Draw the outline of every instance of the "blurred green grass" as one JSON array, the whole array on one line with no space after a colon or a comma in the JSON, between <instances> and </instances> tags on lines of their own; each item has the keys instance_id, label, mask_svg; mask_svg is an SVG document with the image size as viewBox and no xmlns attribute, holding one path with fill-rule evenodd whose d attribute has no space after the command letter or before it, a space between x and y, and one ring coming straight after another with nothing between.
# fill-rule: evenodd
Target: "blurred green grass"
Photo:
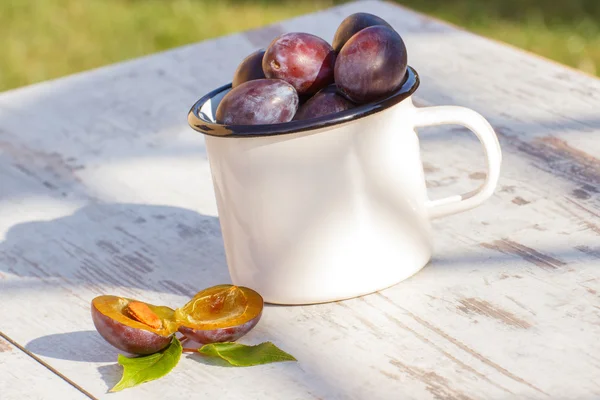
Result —
<instances>
[{"instance_id":1,"label":"blurred green grass","mask_svg":"<svg viewBox=\"0 0 600 400\"><path fill-rule=\"evenodd\" d=\"M239 0L0 0L0 35L2 42L0 57L0 91L155 52L177 46L256 27L294 16L314 11L345 2L344 0L265 0L259 1ZM591 74L600 74L600 0L459 0L396 0L396 2L448 21L480 34L506 42L579 69Z\"/></svg>"}]
</instances>

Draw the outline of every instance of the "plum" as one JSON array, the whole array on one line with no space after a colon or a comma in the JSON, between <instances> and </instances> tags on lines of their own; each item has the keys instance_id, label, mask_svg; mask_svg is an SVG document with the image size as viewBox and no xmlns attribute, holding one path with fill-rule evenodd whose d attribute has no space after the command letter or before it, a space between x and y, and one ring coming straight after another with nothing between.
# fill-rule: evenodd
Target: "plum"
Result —
<instances>
[{"instance_id":1,"label":"plum","mask_svg":"<svg viewBox=\"0 0 600 400\"><path fill-rule=\"evenodd\" d=\"M175 320L179 328L179 332L196 342L203 344L234 341L246 334L257 324L262 314L264 303L262 297L252 289L230 285L219 285L204 290L196 294L193 299L184 306L175 311Z\"/></svg>"},{"instance_id":2,"label":"plum","mask_svg":"<svg viewBox=\"0 0 600 400\"><path fill-rule=\"evenodd\" d=\"M293 120L305 120L335 113L353 108L355 105L347 99L338 93L336 85L334 84L323 89L317 93L299 108Z\"/></svg>"},{"instance_id":3,"label":"plum","mask_svg":"<svg viewBox=\"0 0 600 400\"><path fill-rule=\"evenodd\" d=\"M344 19L336 31L332 44L333 49L338 53L344 45L353 35L366 28L380 25L392 28L386 21L379 17L372 14L359 12L351 15Z\"/></svg>"},{"instance_id":4,"label":"plum","mask_svg":"<svg viewBox=\"0 0 600 400\"><path fill-rule=\"evenodd\" d=\"M256 51L248 56L240 63L235 72L232 83L232 87L234 88L245 82L258 79L264 79L265 75L262 68L262 60L265 53L264 49Z\"/></svg>"},{"instance_id":5,"label":"plum","mask_svg":"<svg viewBox=\"0 0 600 400\"><path fill-rule=\"evenodd\" d=\"M267 78L281 79L291 84L300 95L316 93L321 89L333 82L333 72L336 55L329 43L317 36L306 33L286 33L273 40L268 47L262 61L263 70Z\"/></svg>"},{"instance_id":6,"label":"plum","mask_svg":"<svg viewBox=\"0 0 600 400\"><path fill-rule=\"evenodd\" d=\"M249 125L283 123L291 121L297 111L299 99L298 95L293 86L283 80L275 79L258 79L242 83L224 96L216 110L216 119L218 123L230 125Z\"/></svg>"},{"instance_id":7,"label":"plum","mask_svg":"<svg viewBox=\"0 0 600 400\"><path fill-rule=\"evenodd\" d=\"M93 299L91 309L92 318L95 326L100 335L113 346L121 350L132 354L145 355L154 353L163 349L169 345L172 336L176 330L176 326L172 323L175 311L168 307L156 306L117 296L103 295Z\"/></svg>"},{"instance_id":8,"label":"plum","mask_svg":"<svg viewBox=\"0 0 600 400\"><path fill-rule=\"evenodd\" d=\"M366 28L353 35L344 45L338 55L335 66L335 81L340 91L348 98L354 102L361 104L377 100L390 95L402 85L407 69L407 53L405 45L399 34L391 28L379 25Z\"/></svg>"}]
</instances>

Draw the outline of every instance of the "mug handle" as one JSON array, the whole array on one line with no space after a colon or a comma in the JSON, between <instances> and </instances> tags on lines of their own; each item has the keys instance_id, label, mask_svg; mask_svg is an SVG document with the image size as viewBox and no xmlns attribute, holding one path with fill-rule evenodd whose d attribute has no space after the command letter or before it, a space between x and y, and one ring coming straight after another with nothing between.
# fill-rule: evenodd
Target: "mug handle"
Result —
<instances>
[{"instance_id":1,"label":"mug handle","mask_svg":"<svg viewBox=\"0 0 600 400\"><path fill-rule=\"evenodd\" d=\"M478 189L465 193L427 202L426 206L432 219L442 217L461 212L477 207L492 195L498 183L502 158L500 146L496 135L492 127L486 119L478 113L468 108L456 106L437 106L431 107L416 108L414 128L448 124L462 125L472 131L478 138L484 149L488 171L485 181Z\"/></svg>"}]
</instances>

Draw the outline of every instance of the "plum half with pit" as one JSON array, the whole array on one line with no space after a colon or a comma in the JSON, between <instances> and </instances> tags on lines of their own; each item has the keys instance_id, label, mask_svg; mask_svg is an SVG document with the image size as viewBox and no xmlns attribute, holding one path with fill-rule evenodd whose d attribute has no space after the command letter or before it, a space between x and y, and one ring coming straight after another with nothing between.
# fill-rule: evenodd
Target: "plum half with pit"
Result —
<instances>
[{"instance_id":1,"label":"plum half with pit","mask_svg":"<svg viewBox=\"0 0 600 400\"><path fill-rule=\"evenodd\" d=\"M240 84L225 95L219 104L216 111L216 119L218 123L230 125L250 125L282 123L291 121L297 111L299 99L296 90L287 82L277 79L257 79Z\"/></svg>"},{"instance_id":2,"label":"plum half with pit","mask_svg":"<svg viewBox=\"0 0 600 400\"><path fill-rule=\"evenodd\" d=\"M353 35L343 46L337 57L334 74L336 84L346 97L355 102L361 104L375 101L390 95L398 89L403 83L407 68L407 53L405 45L399 34L391 28L379 25L366 28Z\"/></svg>"},{"instance_id":3,"label":"plum half with pit","mask_svg":"<svg viewBox=\"0 0 600 400\"><path fill-rule=\"evenodd\" d=\"M179 328L179 332L196 342L203 344L234 341L245 335L257 324L261 317L264 304L262 297L255 291L249 288L232 285L219 285L204 290L196 294L193 299L184 306L175 311L175 320Z\"/></svg>"},{"instance_id":4,"label":"plum half with pit","mask_svg":"<svg viewBox=\"0 0 600 400\"><path fill-rule=\"evenodd\" d=\"M300 107L293 120L306 120L332 114L350 109L356 105L344 97L345 96L340 95L335 84L333 84L323 89L310 98L307 102Z\"/></svg>"},{"instance_id":5,"label":"plum half with pit","mask_svg":"<svg viewBox=\"0 0 600 400\"><path fill-rule=\"evenodd\" d=\"M339 26L335 33L332 45L333 49L338 53L344 45L353 35L366 28L380 25L392 28L386 21L379 17L372 14L359 12L346 17Z\"/></svg>"},{"instance_id":6,"label":"plum half with pit","mask_svg":"<svg viewBox=\"0 0 600 400\"><path fill-rule=\"evenodd\" d=\"M262 61L263 68L266 78L281 79L291 84L300 95L313 94L333 82L333 72L336 56L331 45L321 38L312 34L295 32L281 35L272 41L268 47Z\"/></svg>"},{"instance_id":7,"label":"plum half with pit","mask_svg":"<svg viewBox=\"0 0 600 400\"><path fill-rule=\"evenodd\" d=\"M144 355L155 353L168 346L177 327L173 324L174 316L174 310L168 307L153 305L126 298L109 295L104 295L92 299L91 312L93 321L97 331L108 343L121 350L131 354Z\"/></svg>"},{"instance_id":8,"label":"plum half with pit","mask_svg":"<svg viewBox=\"0 0 600 400\"><path fill-rule=\"evenodd\" d=\"M258 79L266 79L262 66L262 60L265 53L264 49L256 51L248 56L240 63L235 72L232 83L232 87L234 88L245 82Z\"/></svg>"}]
</instances>

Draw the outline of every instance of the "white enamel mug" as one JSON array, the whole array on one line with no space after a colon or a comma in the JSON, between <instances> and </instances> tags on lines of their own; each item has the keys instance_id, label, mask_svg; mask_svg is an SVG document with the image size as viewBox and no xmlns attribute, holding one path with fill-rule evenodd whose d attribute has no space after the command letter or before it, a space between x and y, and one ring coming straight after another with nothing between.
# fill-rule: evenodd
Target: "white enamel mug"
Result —
<instances>
[{"instance_id":1,"label":"white enamel mug","mask_svg":"<svg viewBox=\"0 0 600 400\"><path fill-rule=\"evenodd\" d=\"M419 85L418 75L410 66L405 83L399 91L385 100L321 118L273 125L227 126L216 124L214 117L218 102L230 90L230 85L217 89L200 99L191 109L188 118L191 128L206 134L206 145L214 186L229 272L233 283L258 290L267 302L282 304L306 304L342 300L374 292L392 286L413 275L426 265L432 254L431 219L465 211L479 205L492 195L498 181L501 163L501 151L493 128L481 115L467 108L452 106L415 108L410 97ZM483 146L488 168L486 181L475 191L434 201L428 200L416 128L442 124L457 124L467 127L477 136Z\"/></svg>"}]
</instances>

